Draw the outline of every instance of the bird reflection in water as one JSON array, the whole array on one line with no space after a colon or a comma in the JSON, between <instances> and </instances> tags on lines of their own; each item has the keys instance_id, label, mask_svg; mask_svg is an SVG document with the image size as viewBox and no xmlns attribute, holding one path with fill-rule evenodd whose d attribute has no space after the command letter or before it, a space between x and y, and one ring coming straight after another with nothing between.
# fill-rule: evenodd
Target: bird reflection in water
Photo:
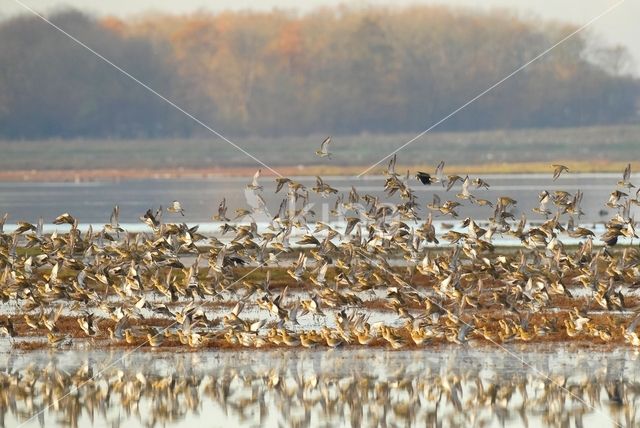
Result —
<instances>
[{"instance_id":1,"label":"bird reflection in water","mask_svg":"<svg viewBox=\"0 0 640 428\"><path fill-rule=\"evenodd\" d=\"M393 352L378 350L375 355L365 351L291 351L182 353L140 352L129 355L116 353L40 353L3 356L0 362L0 420L2 427L28 422L25 426L51 426L52 422L65 426L168 426L213 421L221 426L415 426L439 427L496 426L603 426L637 426L636 412L640 390L632 354L616 355L589 351L585 353L545 354L529 350L522 354L541 371L516 364L509 356L483 351L445 348L438 352L411 351Z\"/></svg>"}]
</instances>

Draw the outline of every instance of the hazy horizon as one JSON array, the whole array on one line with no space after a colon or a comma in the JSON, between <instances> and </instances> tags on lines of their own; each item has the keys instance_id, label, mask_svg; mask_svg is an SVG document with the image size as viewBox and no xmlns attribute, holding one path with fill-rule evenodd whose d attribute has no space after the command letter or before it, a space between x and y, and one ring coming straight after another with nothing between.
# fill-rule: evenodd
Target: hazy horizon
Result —
<instances>
[{"instance_id":1,"label":"hazy horizon","mask_svg":"<svg viewBox=\"0 0 640 428\"><path fill-rule=\"evenodd\" d=\"M216 12L227 10L263 10L282 9L303 12L307 12L316 8L348 4L341 0L323 0L302 2L294 0L222 0L214 3L203 0L184 0L180 2L171 2L167 0L138 0L134 2L119 0L106 2L79 0L20 0L38 11L47 13L68 7L72 7L97 15L111 15L125 17L148 12L181 13L192 13L201 10ZM617 2L613 0L567 0L555 1L552 5L532 0L447 0L398 0L392 7L405 6L413 4L443 4L449 6L488 10L496 8L510 10L520 16L531 16L583 25ZM640 77L640 29L635 18L640 16L640 2L626 1L610 13L594 22L588 31L596 36L597 40L607 45L622 45L628 49L631 61L627 70ZM12 0L7 0L0 8L0 19L5 19L28 11ZM348 3L349 7L389 6L386 2L379 0L357 0Z\"/></svg>"}]
</instances>

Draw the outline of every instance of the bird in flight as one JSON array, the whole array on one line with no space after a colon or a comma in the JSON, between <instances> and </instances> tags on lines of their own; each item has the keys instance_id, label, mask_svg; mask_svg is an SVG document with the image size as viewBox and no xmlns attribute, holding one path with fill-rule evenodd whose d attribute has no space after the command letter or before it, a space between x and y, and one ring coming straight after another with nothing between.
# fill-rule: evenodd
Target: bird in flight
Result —
<instances>
[{"instance_id":1,"label":"bird in flight","mask_svg":"<svg viewBox=\"0 0 640 428\"><path fill-rule=\"evenodd\" d=\"M416 178L425 185L430 185L434 182L433 178L430 174L425 172L420 171L416 174Z\"/></svg>"},{"instance_id":2,"label":"bird in flight","mask_svg":"<svg viewBox=\"0 0 640 428\"><path fill-rule=\"evenodd\" d=\"M184 211L182 207L180 202L176 200L174 200L168 208L167 206L167 211L171 212L172 213L180 213L183 217L184 215Z\"/></svg>"},{"instance_id":3,"label":"bird in flight","mask_svg":"<svg viewBox=\"0 0 640 428\"><path fill-rule=\"evenodd\" d=\"M568 173L569 169L569 168L563 165L555 164L551 166L555 167L554 168L553 181L554 181L559 177L562 172L567 171Z\"/></svg>"},{"instance_id":4,"label":"bird in flight","mask_svg":"<svg viewBox=\"0 0 640 428\"><path fill-rule=\"evenodd\" d=\"M328 152L328 150L327 149L332 140L332 136L328 136L321 144L320 149L315 152L316 155L320 157L327 157L330 159L332 153Z\"/></svg>"},{"instance_id":5,"label":"bird in flight","mask_svg":"<svg viewBox=\"0 0 640 428\"><path fill-rule=\"evenodd\" d=\"M441 161L436 168L434 175L424 172L420 171L416 174L416 178L424 185L430 185L434 183L441 182L442 174L443 176L444 161Z\"/></svg>"},{"instance_id":6,"label":"bird in flight","mask_svg":"<svg viewBox=\"0 0 640 428\"><path fill-rule=\"evenodd\" d=\"M261 169L258 169L256 173L254 174L253 178L252 183L247 185L246 188L254 191L263 190L263 186L259 185L259 184L258 180L261 174Z\"/></svg>"}]
</instances>

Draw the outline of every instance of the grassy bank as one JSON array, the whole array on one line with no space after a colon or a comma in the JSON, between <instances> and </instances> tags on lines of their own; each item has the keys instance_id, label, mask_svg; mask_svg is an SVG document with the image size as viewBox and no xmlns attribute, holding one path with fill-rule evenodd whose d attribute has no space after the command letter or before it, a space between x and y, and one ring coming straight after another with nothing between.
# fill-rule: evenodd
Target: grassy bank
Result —
<instances>
[{"instance_id":1,"label":"grassy bank","mask_svg":"<svg viewBox=\"0 0 640 428\"><path fill-rule=\"evenodd\" d=\"M492 173L549 172L551 163L564 163L577 172L617 172L623 170L627 162L635 160L640 146L640 126L599 127L446 133L427 134L398 152L398 164L405 168L431 170L441 159L447 163L447 172ZM164 178L184 176L219 175L247 175L260 166L253 160L222 140L213 137L209 139L167 140L57 140L35 141L0 141L0 180L54 179L99 179L113 177L149 177ZM319 158L313 154L325 136L291 137L275 139L243 138L233 139L237 144L284 175L347 175L358 174L400 146L413 138L415 134L335 136L329 149L333 154L331 159ZM386 161L371 172L383 171Z\"/></svg>"}]
</instances>

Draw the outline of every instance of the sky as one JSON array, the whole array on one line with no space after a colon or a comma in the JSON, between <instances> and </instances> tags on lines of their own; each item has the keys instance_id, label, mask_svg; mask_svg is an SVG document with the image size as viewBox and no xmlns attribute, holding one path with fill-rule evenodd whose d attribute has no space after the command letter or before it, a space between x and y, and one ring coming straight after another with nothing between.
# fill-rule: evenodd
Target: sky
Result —
<instances>
[{"instance_id":1,"label":"sky","mask_svg":"<svg viewBox=\"0 0 640 428\"><path fill-rule=\"evenodd\" d=\"M22 2L40 12L50 12L65 6L70 6L99 15L113 15L125 17L150 11L156 11L172 13L192 13L201 10L211 11L252 9L257 10L285 9L305 12L318 7L345 4L361 7L392 4L387 0L358 0L346 2L342 0L204 0L0 0L0 19L10 17L26 11L18 2ZM393 5L428 4L442 4L486 10L494 8L509 9L522 16L530 16L565 21L580 25L585 24L621 0L394 0ZM623 45L627 48L632 58L628 71L640 77L640 0L623 0L621 4L612 11L592 24L588 29L601 43L609 45Z\"/></svg>"}]
</instances>

